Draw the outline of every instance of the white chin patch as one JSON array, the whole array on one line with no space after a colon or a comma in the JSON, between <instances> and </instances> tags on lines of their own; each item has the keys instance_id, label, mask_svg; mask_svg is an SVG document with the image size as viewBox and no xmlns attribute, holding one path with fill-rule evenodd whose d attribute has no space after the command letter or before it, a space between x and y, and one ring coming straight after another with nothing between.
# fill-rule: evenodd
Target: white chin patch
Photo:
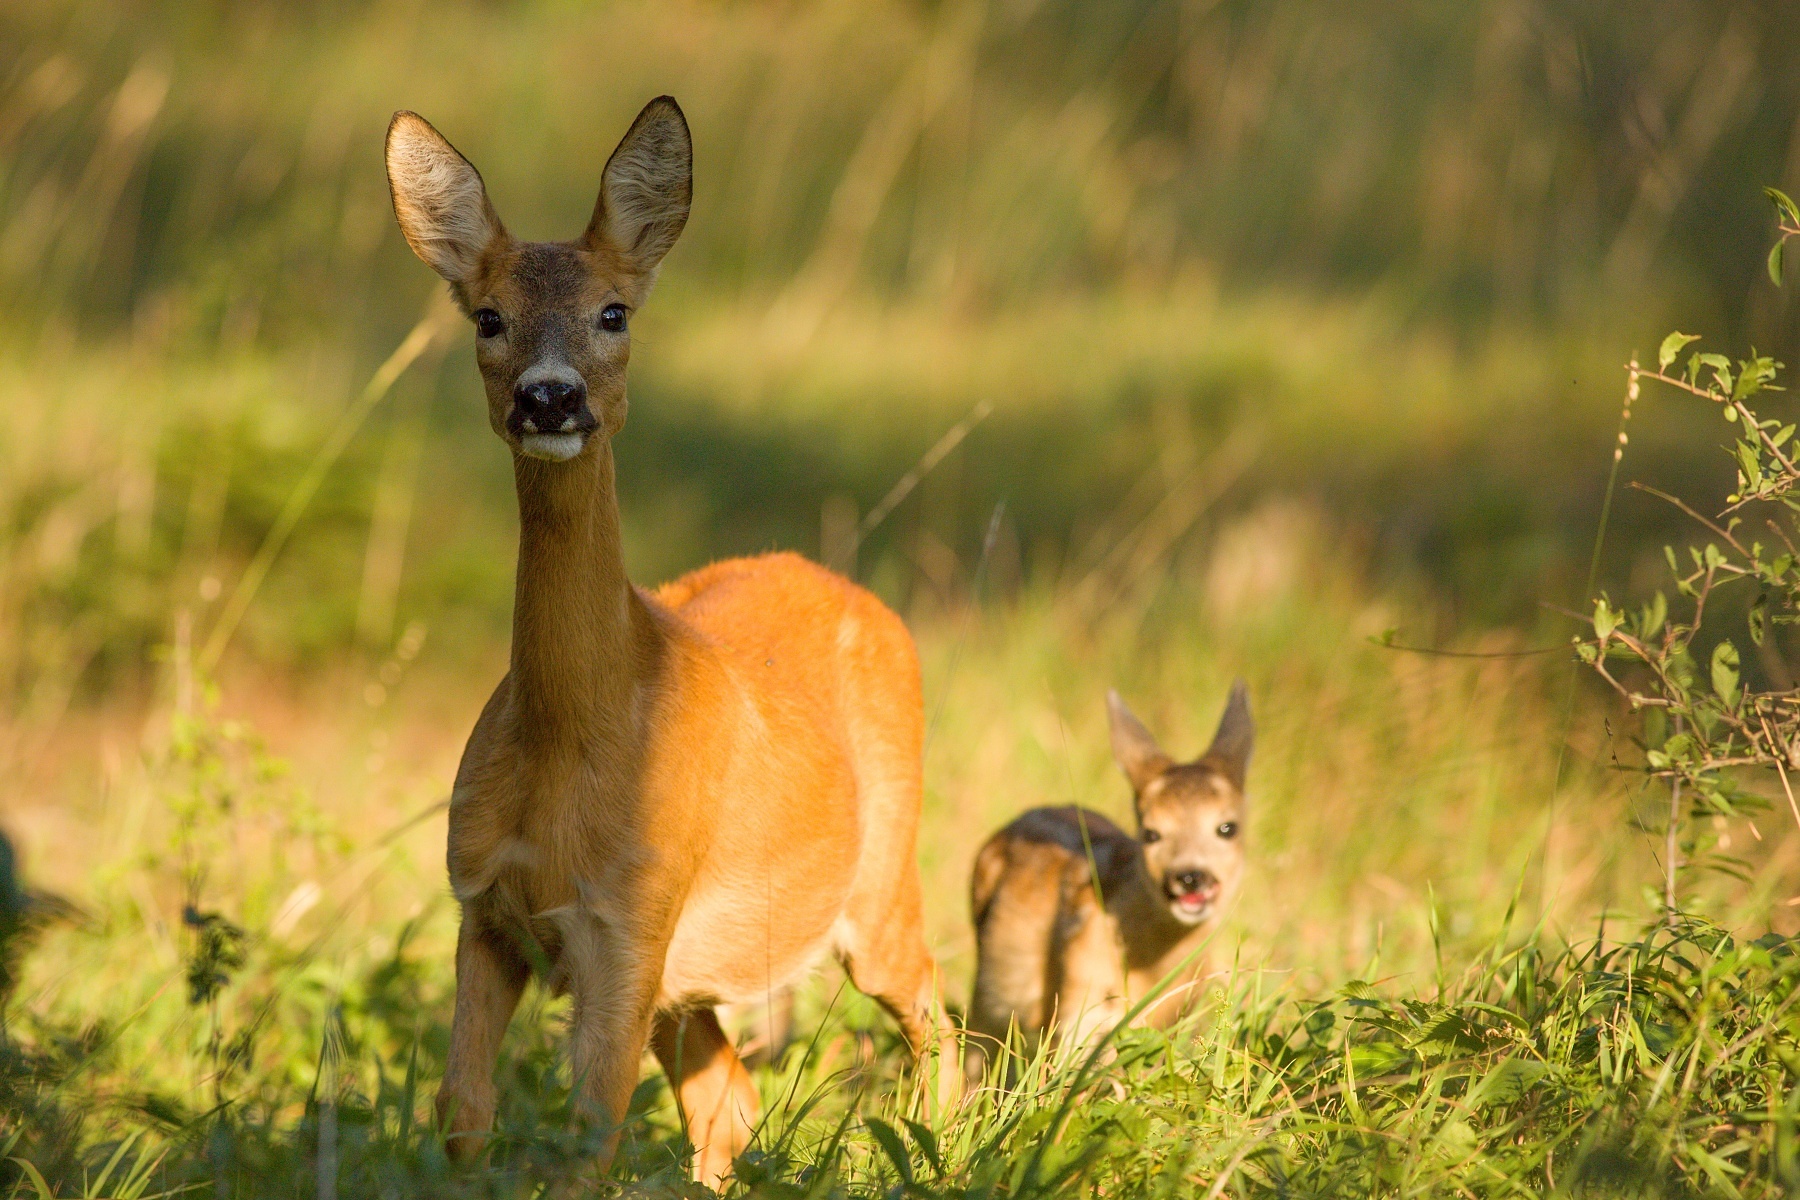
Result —
<instances>
[{"instance_id":1,"label":"white chin patch","mask_svg":"<svg viewBox=\"0 0 1800 1200\"><path fill-rule=\"evenodd\" d=\"M543 460L562 462L571 459L581 452L585 442L584 436L578 433L557 433L551 434L534 433L521 435L521 449L526 455Z\"/></svg>"}]
</instances>

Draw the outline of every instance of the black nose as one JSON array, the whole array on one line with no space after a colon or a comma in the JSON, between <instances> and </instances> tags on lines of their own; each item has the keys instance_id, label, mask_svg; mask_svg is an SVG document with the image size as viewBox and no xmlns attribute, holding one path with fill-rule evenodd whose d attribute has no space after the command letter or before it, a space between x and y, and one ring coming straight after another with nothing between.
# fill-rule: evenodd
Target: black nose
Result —
<instances>
[{"instance_id":1,"label":"black nose","mask_svg":"<svg viewBox=\"0 0 1800 1200\"><path fill-rule=\"evenodd\" d=\"M1217 878L1210 871L1202 870L1181 872L1171 877L1178 894L1185 895L1199 893L1212 890L1217 886Z\"/></svg>"},{"instance_id":2,"label":"black nose","mask_svg":"<svg viewBox=\"0 0 1800 1200\"><path fill-rule=\"evenodd\" d=\"M585 383L550 380L515 387L515 405L521 418L532 422L540 432L556 432L564 419L580 415L586 404L587 395Z\"/></svg>"}]
</instances>

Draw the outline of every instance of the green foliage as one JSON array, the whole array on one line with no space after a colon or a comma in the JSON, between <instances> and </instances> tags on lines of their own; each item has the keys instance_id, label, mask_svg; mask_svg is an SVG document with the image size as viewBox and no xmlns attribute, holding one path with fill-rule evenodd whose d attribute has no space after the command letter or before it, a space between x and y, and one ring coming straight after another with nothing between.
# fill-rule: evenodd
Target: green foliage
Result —
<instances>
[{"instance_id":1,"label":"green foliage","mask_svg":"<svg viewBox=\"0 0 1800 1200\"><path fill-rule=\"evenodd\" d=\"M1711 520L1677 497L1663 495L1715 536L1702 547L1688 546L1685 569L1672 546L1664 548L1676 593L1688 603L1682 619L1670 620L1667 598L1660 592L1637 614L1613 608L1604 595L1595 602L1592 641L1575 638L1578 652L1636 711L1644 711L1644 771L1672 788L1667 849L1665 901L1672 911L1677 902L1676 875L1684 850L1691 861L1699 848L1690 826L1695 818L1732 816L1766 807L1766 798L1742 786L1744 772L1773 771L1791 805L1790 769L1800 770L1800 707L1790 686L1747 682L1738 645L1706 623L1727 588L1741 594L1747 638L1758 648L1766 646L1773 626L1800 623L1800 555L1793 536L1800 533L1800 466L1795 465L1794 423L1762 417L1750 399L1773 390L1783 365L1767 355L1734 361L1716 352L1695 351L1680 372L1672 371L1681 353L1700 337L1673 331L1662 341L1654 370L1630 363L1623 417L1628 419L1646 378L1715 404L1740 431L1732 450L1737 479L1723 512ZM1773 188L1765 190L1777 210L1777 249L1800 230L1793 200ZM1702 679L1695 667L1696 640L1713 639L1708 671ZM1732 870L1740 864L1714 856L1710 864ZM1779 257L1770 258L1771 275L1780 283ZM1773 544L1760 539L1759 528L1773 535Z\"/></svg>"},{"instance_id":2,"label":"green foliage","mask_svg":"<svg viewBox=\"0 0 1800 1200\"><path fill-rule=\"evenodd\" d=\"M1020 1198L1098 1192L1111 1196L1527 1195L1576 1188L1584 1195L1776 1196L1795 1183L1796 1118L1800 1111L1800 951L1779 936L1743 942L1704 922L1686 919L1636 940L1554 949L1539 936L1499 941L1435 990L1400 996L1355 979L1322 998L1264 994L1258 977L1238 979L1218 1002L1173 1031L1117 1030L1104 1057L1088 1062L1044 1052L1001 1068L1017 1085L982 1089L956 1114L934 1114L910 1078L833 1065L827 1046L851 1033L842 1012L829 1005L810 1035L757 1077L772 1112L738 1167L732 1194L748 1197ZM280 1091L236 1093L211 1112L153 1126L125 1111L107 1121L119 1134L60 1164L21 1166L17 1196L64 1195L127 1164L140 1193L248 1197L314 1194L321 1129L336 1139L336 1196L534 1196L542 1186L581 1180L599 1133L574 1122L551 1026L539 1018L517 1029L503 1065L499 1130L485 1166L457 1169L446 1160L425 1108L445 1043L444 1015L408 1009L404 979L418 967L403 956L360 982L344 1014L340 1084L327 1092L303 1079ZM681 1178L684 1147L658 1080L640 1087L613 1178L693 1195ZM423 1016L389 1051L373 1033L385 1022Z\"/></svg>"}]
</instances>

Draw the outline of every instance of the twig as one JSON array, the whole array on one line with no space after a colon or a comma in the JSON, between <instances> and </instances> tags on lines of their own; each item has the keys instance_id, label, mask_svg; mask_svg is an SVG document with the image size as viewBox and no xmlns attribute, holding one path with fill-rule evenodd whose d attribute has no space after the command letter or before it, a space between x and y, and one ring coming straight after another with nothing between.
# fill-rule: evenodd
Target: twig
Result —
<instances>
[{"instance_id":1,"label":"twig","mask_svg":"<svg viewBox=\"0 0 1800 1200\"><path fill-rule=\"evenodd\" d=\"M976 404L970 413L945 433L893 486L887 494L859 523L850 550L854 550L871 534L930 472L978 425L993 413L993 403L984 398Z\"/></svg>"},{"instance_id":2,"label":"twig","mask_svg":"<svg viewBox=\"0 0 1800 1200\"><path fill-rule=\"evenodd\" d=\"M1786 756L1785 748L1777 744L1773 735L1769 735L1773 759L1786 797L1796 821L1797 827L1800 827L1800 804L1796 804L1796 799L1787 774L1783 760ZM1768 721L1759 715L1765 734L1769 734Z\"/></svg>"},{"instance_id":3,"label":"twig","mask_svg":"<svg viewBox=\"0 0 1800 1200\"><path fill-rule=\"evenodd\" d=\"M1726 540L1729 544L1741 554L1748 555L1748 551L1737 542L1733 535L1709 519L1703 516L1679 498L1644 483L1633 481L1628 486L1655 496L1673 505Z\"/></svg>"}]
</instances>

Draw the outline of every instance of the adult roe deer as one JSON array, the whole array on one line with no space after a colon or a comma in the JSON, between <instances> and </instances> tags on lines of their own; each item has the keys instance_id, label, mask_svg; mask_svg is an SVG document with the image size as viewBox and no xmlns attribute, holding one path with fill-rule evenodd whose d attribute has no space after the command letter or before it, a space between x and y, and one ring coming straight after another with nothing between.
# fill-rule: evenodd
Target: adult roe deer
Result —
<instances>
[{"instance_id":1,"label":"adult roe deer","mask_svg":"<svg viewBox=\"0 0 1800 1200\"><path fill-rule=\"evenodd\" d=\"M647 1040L672 1081L696 1149L695 1177L716 1186L749 1140L758 1097L712 1008L766 994L835 952L855 984L890 1010L921 1057L934 1042L940 1057L940 1100L953 1096L949 1028L935 999L935 966L923 939L915 846L921 794L922 700L917 653L901 621L864 589L788 553L718 563L647 593L624 573L611 440L625 422L628 325L689 216L692 150L686 118L669 96L646 105L607 162L591 222L574 242L525 243L506 233L473 166L419 115L397 112L387 133L386 160L397 221L414 252L444 278L473 325L492 426L512 452L521 522L510 669L480 715L458 770L449 813L448 876L462 910L450 1055L436 1106L454 1152L473 1154L493 1121L497 1049L534 961L549 965L549 984L572 994L571 1061L580 1096L593 1118L611 1125L599 1169L610 1161Z\"/></svg>"},{"instance_id":2,"label":"adult roe deer","mask_svg":"<svg viewBox=\"0 0 1800 1200\"><path fill-rule=\"evenodd\" d=\"M1166 1026L1188 1007L1206 968L1202 948L1237 890L1244 863L1242 831L1246 774L1255 734L1246 689L1241 681L1234 685L1211 745L1198 759L1183 764L1167 755L1114 691L1107 696L1114 756L1132 786L1139 833L1134 838L1099 813L1071 806L1029 810L992 836L977 855L971 881L971 905L979 958L968 1018L964 1068L971 1084L981 1081L991 1053L1016 1029L1029 1052L1046 1032L1081 1047L1107 1031L1160 984L1165 990L1137 1017L1141 1023Z\"/></svg>"}]
</instances>

